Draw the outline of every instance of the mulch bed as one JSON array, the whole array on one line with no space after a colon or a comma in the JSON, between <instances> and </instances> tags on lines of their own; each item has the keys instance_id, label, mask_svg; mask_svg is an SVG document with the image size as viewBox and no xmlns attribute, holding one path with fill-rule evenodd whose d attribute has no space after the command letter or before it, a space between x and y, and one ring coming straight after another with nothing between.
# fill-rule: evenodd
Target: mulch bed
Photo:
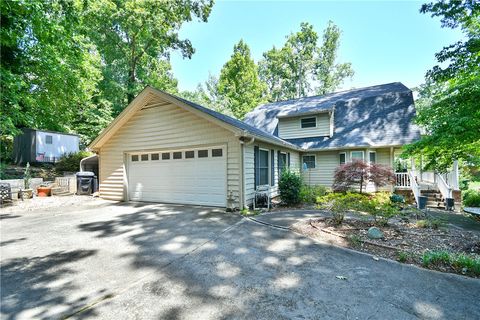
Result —
<instances>
[{"instance_id":1,"label":"mulch bed","mask_svg":"<svg viewBox=\"0 0 480 320\"><path fill-rule=\"evenodd\" d=\"M388 226L377 226L384 234L384 239L370 239L367 235L368 229L374 225L374 221L368 221L357 218L346 218L341 225L335 225L330 217L323 217L295 223L292 228L296 231L312 238L333 244L372 254L378 256L395 260L399 260L399 254L403 257L402 262L422 266L421 255L427 251L444 251L467 254L475 258L480 258L480 232L466 231L454 228L446 228L442 227L438 229L424 228L419 228L414 221L401 221L390 222ZM445 272L458 273L462 274L462 270L456 270L448 265L433 265L428 267Z\"/></svg>"}]
</instances>

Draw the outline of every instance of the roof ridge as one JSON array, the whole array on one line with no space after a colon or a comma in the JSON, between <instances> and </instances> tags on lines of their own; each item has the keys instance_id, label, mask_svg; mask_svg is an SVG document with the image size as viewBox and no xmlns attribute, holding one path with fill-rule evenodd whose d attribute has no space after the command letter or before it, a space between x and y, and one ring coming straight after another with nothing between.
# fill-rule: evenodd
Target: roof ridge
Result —
<instances>
[{"instance_id":1,"label":"roof ridge","mask_svg":"<svg viewBox=\"0 0 480 320\"><path fill-rule=\"evenodd\" d=\"M364 87L347 89L329 93L322 95L317 95L307 96L296 98L276 101L263 104L256 107L255 109L264 107L270 105L282 103L292 101L297 101L303 99L322 97L328 97L337 94L364 90L369 89L376 87L385 86L395 84L399 84L403 86L408 90L410 90L409 88L405 86L402 82L398 81L394 81L396 82L391 82L387 83L368 86Z\"/></svg>"}]
</instances>

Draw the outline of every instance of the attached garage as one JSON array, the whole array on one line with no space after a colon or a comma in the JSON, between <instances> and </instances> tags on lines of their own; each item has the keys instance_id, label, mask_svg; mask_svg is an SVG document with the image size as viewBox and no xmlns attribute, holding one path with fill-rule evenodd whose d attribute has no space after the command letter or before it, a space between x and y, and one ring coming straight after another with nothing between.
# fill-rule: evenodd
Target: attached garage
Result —
<instances>
[{"instance_id":1,"label":"attached garage","mask_svg":"<svg viewBox=\"0 0 480 320\"><path fill-rule=\"evenodd\" d=\"M226 146L212 146L197 148L189 148L177 150L165 150L152 152L128 153L128 190L129 200L202 205L226 207L227 191L227 173Z\"/></svg>"},{"instance_id":2,"label":"attached garage","mask_svg":"<svg viewBox=\"0 0 480 320\"><path fill-rule=\"evenodd\" d=\"M147 86L102 133L88 147L98 155L100 197L111 200L156 202L212 206L234 209L244 207L252 202L252 185L254 170L249 151L254 143L263 142L268 149L293 147L279 138L232 118L191 102Z\"/></svg>"}]
</instances>

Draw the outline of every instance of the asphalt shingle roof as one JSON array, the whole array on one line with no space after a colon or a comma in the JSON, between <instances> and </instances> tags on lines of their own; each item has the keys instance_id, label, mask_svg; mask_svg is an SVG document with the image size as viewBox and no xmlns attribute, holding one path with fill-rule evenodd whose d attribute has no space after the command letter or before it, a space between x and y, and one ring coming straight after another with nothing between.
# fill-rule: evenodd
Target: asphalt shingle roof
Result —
<instances>
[{"instance_id":1,"label":"asphalt shingle roof","mask_svg":"<svg viewBox=\"0 0 480 320\"><path fill-rule=\"evenodd\" d=\"M334 93L321 96L308 97L297 99L266 104L258 107L246 115L245 119L246 123L272 135L277 135L278 117L287 116L299 116L306 113L319 112L334 110L334 133L332 137L317 137L286 140L300 147L306 149L339 148L344 147L401 145L412 142L420 138L420 129L412 122L415 115L415 109L412 92L400 82L392 83Z\"/></svg>"}]
</instances>

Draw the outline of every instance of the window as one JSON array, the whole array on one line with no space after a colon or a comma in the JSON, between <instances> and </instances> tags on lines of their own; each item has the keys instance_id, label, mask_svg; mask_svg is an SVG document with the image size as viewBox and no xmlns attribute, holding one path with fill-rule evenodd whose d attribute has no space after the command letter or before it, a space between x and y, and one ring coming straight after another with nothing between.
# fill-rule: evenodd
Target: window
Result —
<instances>
[{"instance_id":1,"label":"window","mask_svg":"<svg viewBox=\"0 0 480 320\"><path fill-rule=\"evenodd\" d=\"M221 149L212 149L212 157L222 157L223 153L223 150Z\"/></svg>"},{"instance_id":2,"label":"window","mask_svg":"<svg viewBox=\"0 0 480 320\"><path fill-rule=\"evenodd\" d=\"M315 168L316 160L314 155L310 155L306 156L303 156L302 158L304 166L305 168L305 165L307 169Z\"/></svg>"},{"instance_id":3,"label":"window","mask_svg":"<svg viewBox=\"0 0 480 320\"><path fill-rule=\"evenodd\" d=\"M182 152L173 152L173 159L182 159Z\"/></svg>"},{"instance_id":4,"label":"window","mask_svg":"<svg viewBox=\"0 0 480 320\"><path fill-rule=\"evenodd\" d=\"M131 159L132 162L139 161L139 156L137 155L133 155L132 154Z\"/></svg>"},{"instance_id":5,"label":"window","mask_svg":"<svg viewBox=\"0 0 480 320\"><path fill-rule=\"evenodd\" d=\"M311 117L309 118L305 118L301 119L301 128L309 128L316 127L316 117Z\"/></svg>"},{"instance_id":6,"label":"window","mask_svg":"<svg viewBox=\"0 0 480 320\"><path fill-rule=\"evenodd\" d=\"M207 158L208 156L208 150L198 150L198 158Z\"/></svg>"},{"instance_id":7,"label":"window","mask_svg":"<svg viewBox=\"0 0 480 320\"><path fill-rule=\"evenodd\" d=\"M141 161L148 161L149 157L149 155L147 154L142 154L141 157Z\"/></svg>"},{"instance_id":8,"label":"window","mask_svg":"<svg viewBox=\"0 0 480 320\"><path fill-rule=\"evenodd\" d=\"M155 153L151 154L151 160L159 160L159 154L158 153Z\"/></svg>"},{"instance_id":9,"label":"window","mask_svg":"<svg viewBox=\"0 0 480 320\"><path fill-rule=\"evenodd\" d=\"M194 158L194 153L196 152L192 151L186 151L185 154L185 158L188 159Z\"/></svg>"},{"instance_id":10,"label":"window","mask_svg":"<svg viewBox=\"0 0 480 320\"><path fill-rule=\"evenodd\" d=\"M169 160L170 158L170 153L162 153L162 160Z\"/></svg>"},{"instance_id":11,"label":"window","mask_svg":"<svg viewBox=\"0 0 480 320\"><path fill-rule=\"evenodd\" d=\"M259 185L265 185L269 184L269 154L268 150L264 150L260 149L259 152L259 166L258 170L259 178Z\"/></svg>"},{"instance_id":12,"label":"window","mask_svg":"<svg viewBox=\"0 0 480 320\"><path fill-rule=\"evenodd\" d=\"M352 151L351 153L351 157L352 161L355 160L362 160L363 162L364 158L364 152L362 151Z\"/></svg>"},{"instance_id":13,"label":"window","mask_svg":"<svg viewBox=\"0 0 480 320\"><path fill-rule=\"evenodd\" d=\"M376 152L369 152L369 162L372 163L376 163Z\"/></svg>"},{"instance_id":14,"label":"window","mask_svg":"<svg viewBox=\"0 0 480 320\"><path fill-rule=\"evenodd\" d=\"M340 165L342 165L346 163L346 153L344 152L340 153L339 154L339 161Z\"/></svg>"},{"instance_id":15,"label":"window","mask_svg":"<svg viewBox=\"0 0 480 320\"><path fill-rule=\"evenodd\" d=\"M53 142L53 137L50 135L46 135L46 139L45 143L48 144L52 144Z\"/></svg>"},{"instance_id":16,"label":"window","mask_svg":"<svg viewBox=\"0 0 480 320\"><path fill-rule=\"evenodd\" d=\"M279 156L279 161L278 165L279 175L283 172L287 165L287 154L285 153L280 153Z\"/></svg>"}]
</instances>

